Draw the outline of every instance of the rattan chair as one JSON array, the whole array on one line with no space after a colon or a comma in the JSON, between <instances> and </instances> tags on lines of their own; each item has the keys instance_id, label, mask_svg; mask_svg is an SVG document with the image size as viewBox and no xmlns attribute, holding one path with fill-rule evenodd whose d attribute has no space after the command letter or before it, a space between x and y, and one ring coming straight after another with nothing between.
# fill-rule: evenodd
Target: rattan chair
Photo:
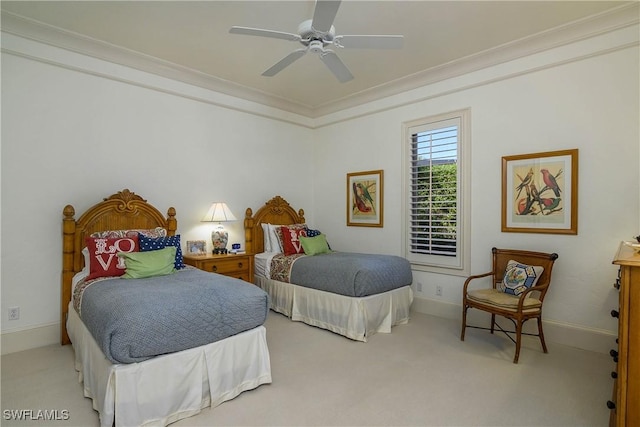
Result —
<instances>
[{"instance_id":1,"label":"rattan chair","mask_svg":"<svg viewBox=\"0 0 640 427\"><path fill-rule=\"evenodd\" d=\"M547 253L518 250L493 248L492 271L485 273L468 277L464 283L463 292L463 304L461 340L464 341L466 327L490 330L492 335L496 327L515 343L516 347L513 363L518 363L522 335L531 335L539 337L544 353L548 353L544 338L542 322L542 312L543 302L550 285L552 269L555 261L559 256L555 253ZM533 268L511 269L512 273L508 275L507 286L514 282L510 279L515 273L521 280L523 275L528 275L527 280L532 279L533 287L520 287L515 291L516 295L508 293L509 289L505 292L503 282L507 265L512 260L524 266L539 266L544 267L542 273ZM491 328L467 325L467 312L468 308L474 308L491 314ZM483 289L469 289L471 282L476 279L482 278L492 276L492 287ZM537 319L538 330L537 334L522 332L524 322L533 318ZM515 330L506 330L496 323L496 315L503 316L513 322Z\"/></svg>"}]
</instances>

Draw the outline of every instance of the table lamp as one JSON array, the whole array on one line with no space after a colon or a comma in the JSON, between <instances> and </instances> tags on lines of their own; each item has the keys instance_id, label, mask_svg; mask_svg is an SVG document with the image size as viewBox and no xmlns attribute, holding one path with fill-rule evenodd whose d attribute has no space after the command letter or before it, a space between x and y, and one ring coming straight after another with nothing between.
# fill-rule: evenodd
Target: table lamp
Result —
<instances>
[{"instance_id":1,"label":"table lamp","mask_svg":"<svg viewBox=\"0 0 640 427\"><path fill-rule=\"evenodd\" d=\"M226 248L228 240L228 234L222 224L223 222L236 221L237 219L232 213L226 204L222 202L214 202L211 206L206 214L200 222L213 222L218 223L218 226L213 230L211 235L213 247L213 254L224 254L228 252Z\"/></svg>"}]
</instances>

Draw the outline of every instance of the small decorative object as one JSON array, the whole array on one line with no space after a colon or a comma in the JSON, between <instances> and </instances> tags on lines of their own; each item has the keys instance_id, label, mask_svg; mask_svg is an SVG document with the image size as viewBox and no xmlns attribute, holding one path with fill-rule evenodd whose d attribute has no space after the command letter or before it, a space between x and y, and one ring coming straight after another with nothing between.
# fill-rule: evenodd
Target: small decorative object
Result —
<instances>
[{"instance_id":1,"label":"small decorative object","mask_svg":"<svg viewBox=\"0 0 640 427\"><path fill-rule=\"evenodd\" d=\"M206 240L196 240L194 241L186 241L187 249L187 254L195 256L203 256L207 254L206 245Z\"/></svg>"},{"instance_id":2,"label":"small decorative object","mask_svg":"<svg viewBox=\"0 0 640 427\"><path fill-rule=\"evenodd\" d=\"M213 254L226 254L227 252L228 233L223 227L222 222L236 221L237 219L232 213L226 204L222 202L214 202L207 213L201 221L204 222L215 222L219 224L212 232Z\"/></svg>"},{"instance_id":3,"label":"small decorative object","mask_svg":"<svg viewBox=\"0 0 640 427\"><path fill-rule=\"evenodd\" d=\"M578 149L564 150L502 157L502 232L567 234L577 235L578 200Z\"/></svg>"},{"instance_id":4,"label":"small decorative object","mask_svg":"<svg viewBox=\"0 0 640 427\"><path fill-rule=\"evenodd\" d=\"M347 226L383 227L383 170L374 170L347 174Z\"/></svg>"},{"instance_id":5,"label":"small decorative object","mask_svg":"<svg viewBox=\"0 0 640 427\"><path fill-rule=\"evenodd\" d=\"M232 254L236 254L240 252L241 243L233 243L232 246L232 250L230 251Z\"/></svg>"}]
</instances>

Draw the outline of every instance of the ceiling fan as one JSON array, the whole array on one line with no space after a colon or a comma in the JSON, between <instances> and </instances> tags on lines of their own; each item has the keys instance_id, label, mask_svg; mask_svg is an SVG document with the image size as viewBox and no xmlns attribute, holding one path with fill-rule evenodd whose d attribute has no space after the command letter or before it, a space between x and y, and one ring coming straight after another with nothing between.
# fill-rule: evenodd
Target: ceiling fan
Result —
<instances>
[{"instance_id":1,"label":"ceiling fan","mask_svg":"<svg viewBox=\"0 0 640 427\"><path fill-rule=\"evenodd\" d=\"M340 0L316 0L315 10L312 19L302 22L298 28L298 34L262 29L237 26L231 26L230 33L281 39L300 42L304 47L294 51L261 74L270 77L275 75L310 51L318 54L322 61L340 82L344 83L354 78L350 71L334 51L327 48L330 44L340 48L362 48L395 49L401 48L403 44L403 35L336 35L333 23L341 2Z\"/></svg>"}]
</instances>

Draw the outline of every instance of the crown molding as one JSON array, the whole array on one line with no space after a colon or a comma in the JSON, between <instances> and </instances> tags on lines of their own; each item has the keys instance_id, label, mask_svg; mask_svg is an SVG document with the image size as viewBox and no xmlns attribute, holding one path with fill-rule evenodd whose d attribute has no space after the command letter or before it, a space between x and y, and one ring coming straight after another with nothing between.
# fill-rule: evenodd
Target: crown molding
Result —
<instances>
[{"instance_id":1,"label":"crown molding","mask_svg":"<svg viewBox=\"0 0 640 427\"><path fill-rule=\"evenodd\" d=\"M314 116L317 118L418 88L483 69L555 48L566 45L638 24L640 20L640 3L634 3L609 10L601 14L595 15L521 39L517 40L411 75L320 106L314 109Z\"/></svg>"},{"instance_id":2,"label":"crown molding","mask_svg":"<svg viewBox=\"0 0 640 427\"><path fill-rule=\"evenodd\" d=\"M285 99L217 77L213 76L164 60L53 26L2 10L2 31L13 35L72 52L153 74L224 94L311 118L313 117L313 109L308 106Z\"/></svg>"},{"instance_id":3,"label":"crown molding","mask_svg":"<svg viewBox=\"0 0 640 427\"><path fill-rule=\"evenodd\" d=\"M632 3L521 39L393 81L345 97L316 107L295 102L166 61L20 16L2 10L2 31L48 45L167 78L312 119L321 117L458 76L493 66L637 24L640 22L640 2Z\"/></svg>"}]
</instances>

